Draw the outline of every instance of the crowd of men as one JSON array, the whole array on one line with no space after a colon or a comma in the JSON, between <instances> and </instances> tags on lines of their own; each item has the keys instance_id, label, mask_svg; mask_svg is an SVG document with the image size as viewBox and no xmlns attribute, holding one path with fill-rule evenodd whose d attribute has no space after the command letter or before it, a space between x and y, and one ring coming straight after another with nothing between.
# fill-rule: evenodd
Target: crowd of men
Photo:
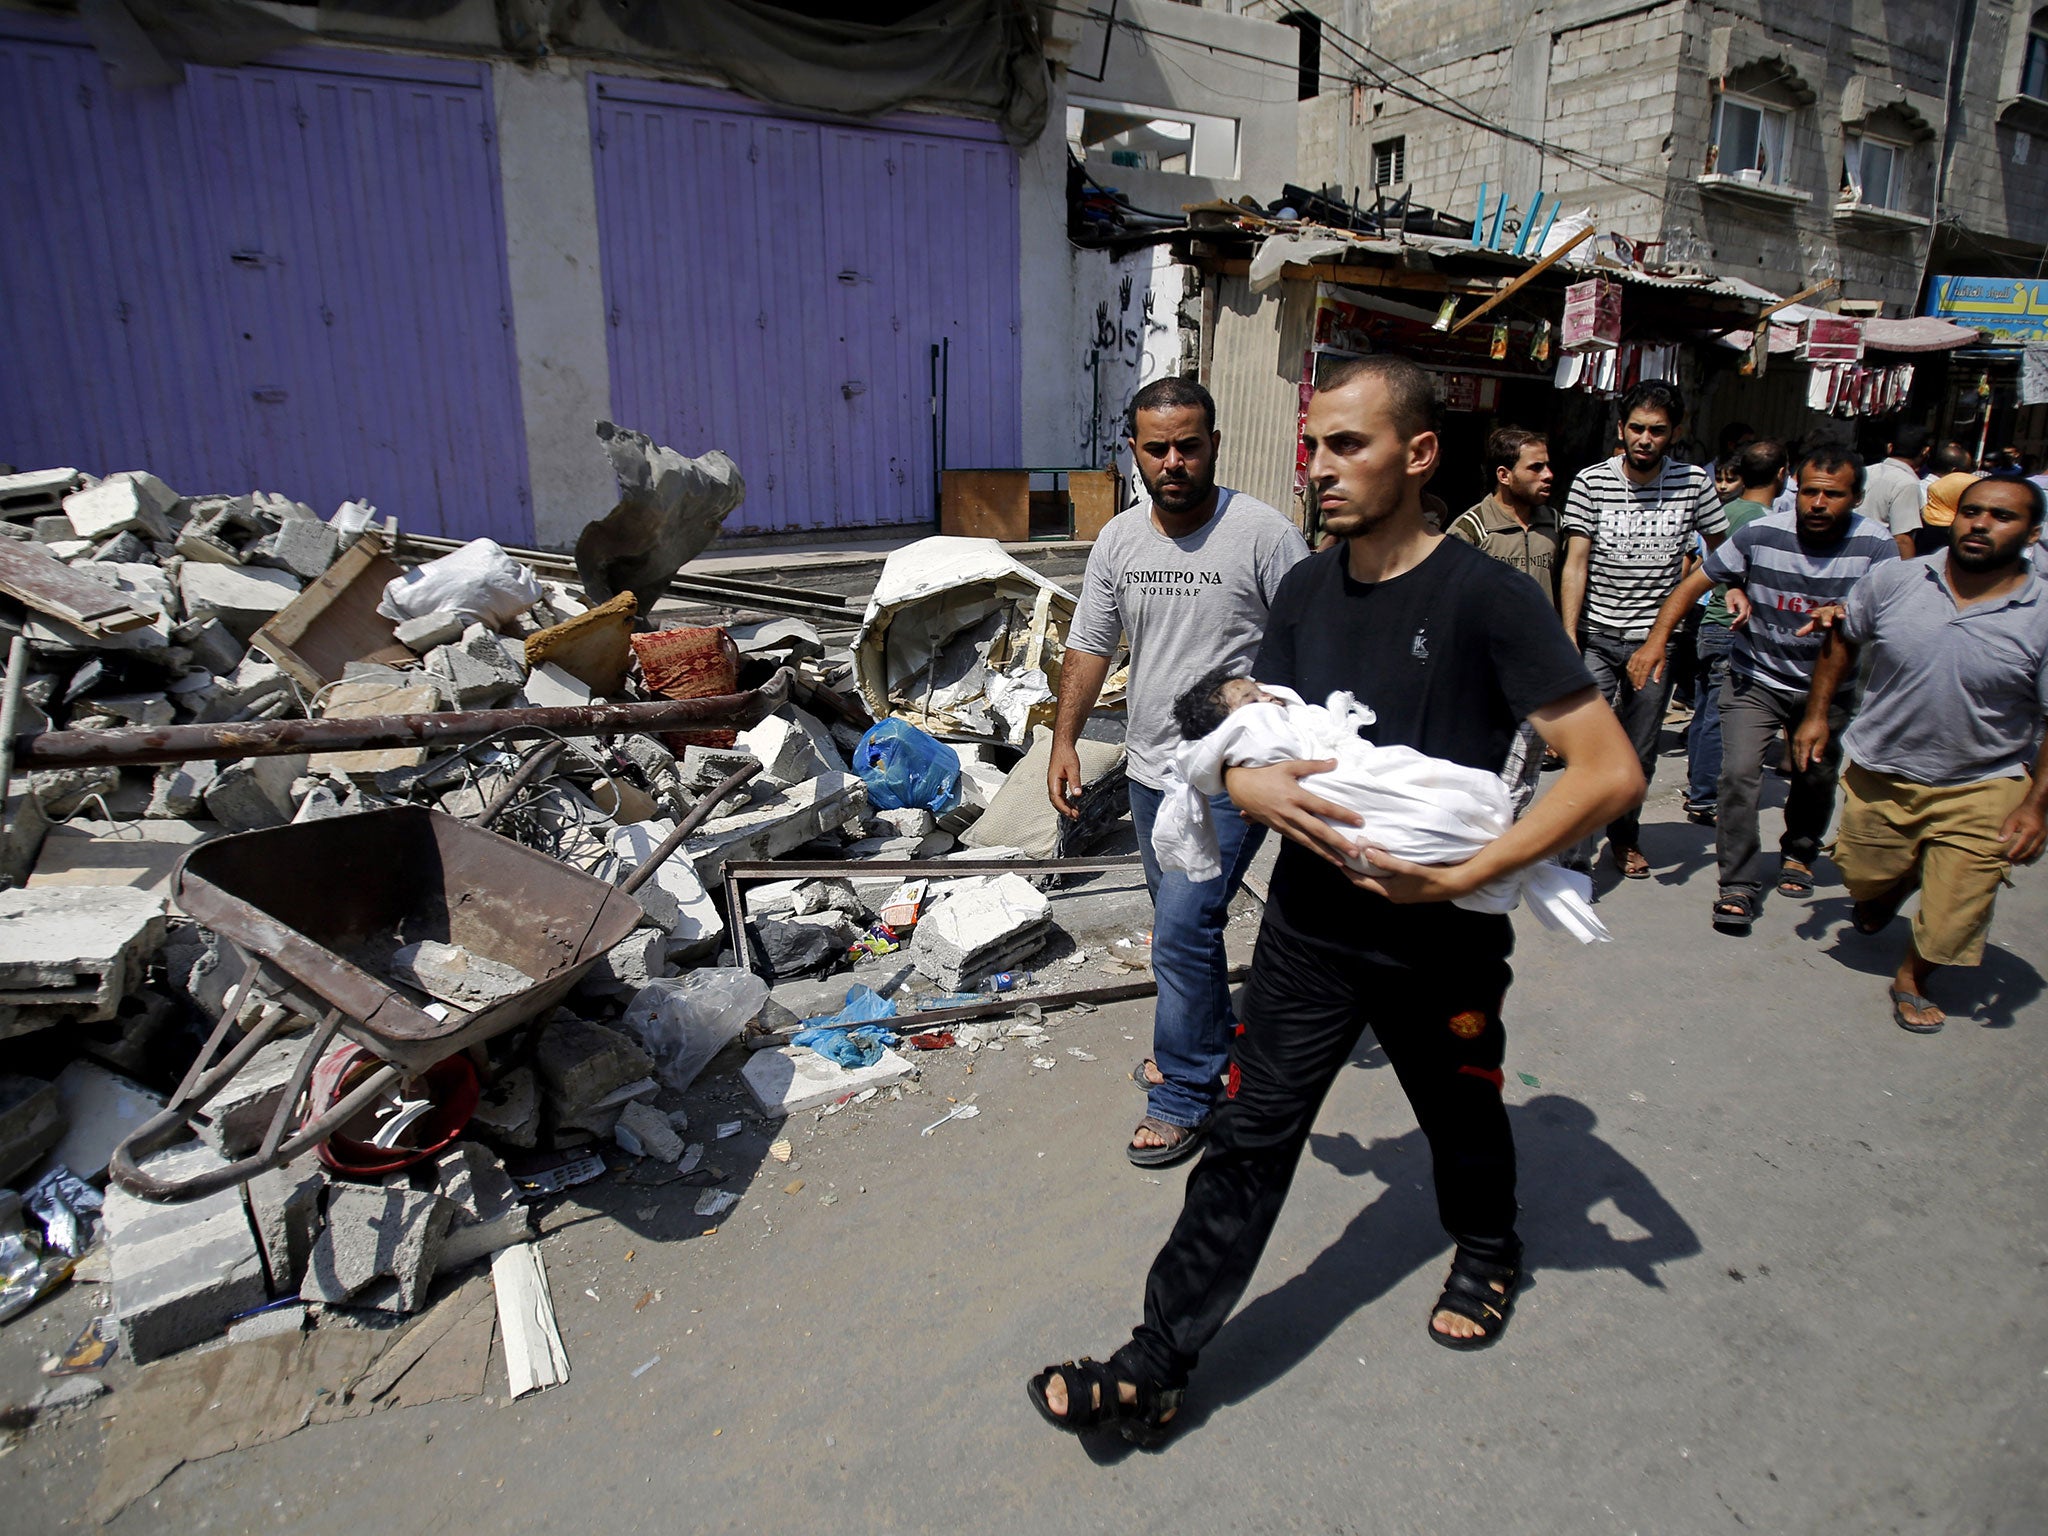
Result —
<instances>
[{"instance_id":1,"label":"crowd of men","mask_svg":"<svg viewBox=\"0 0 2048 1536\"><path fill-rule=\"evenodd\" d=\"M1558 511L1544 435L1503 427L1487 443L1488 496L1449 520L1424 501L1440 452L1434 381L1414 363L1379 355L1325 367L1303 429L1317 551L1278 510L1216 484L1216 408L1198 383L1166 378L1139 392L1128 415L1129 444L1148 498L1113 519L1093 547L1068 643L1047 790L1071 816L1082 779L1075 744L1120 648L1129 648L1129 796L1154 906L1155 1023L1152 1053L1132 1070L1148 1106L1126 1149L1132 1163L1155 1168L1194 1158L1183 1209L1147 1280L1143 1323L1115 1354L1046 1367L1027 1386L1039 1414L1067 1431L1108 1426L1141 1441L1167 1432L1199 1354L1249 1285L1326 1090L1368 1026L1393 1066L1431 1149L1440 1219L1455 1244L1450 1273L1426 1324L1432 1341L1457 1350L1490 1346L1507 1327L1521 1275L1513 1144L1501 1098L1509 919L1455 902L1545 857L1591 872L1602 840L1624 881L1649 877L1639 818L1680 678L1690 696L1684 808L1719 844L1711 927L1733 937L1750 933L1767 890L1792 901L1814 894L1817 857L1831 854L1862 933L1880 933L1919 897L1890 990L1892 1021L1918 1034L1943 1027L1926 987L1934 969L1980 962L1998 887L2048 843L2048 566L2040 565L2045 477L1975 469L1964 449L1901 426L1876 466L1832 442L1789 449L1734 426L1711 468L1676 458L1685 403L1669 383L1639 383L1618 402L1616 452L1575 476ZM1367 847L1362 871L1342 828L1359 820L1306 784L1327 761L1230 768L1211 806L1223 873L1202 883L1158 865L1149 838L1179 743L1174 699L1219 668L1316 700L1342 689L1372 708L1367 738L1513 778L1522 764L1558 770L1502 837L1462 864L1421 867ZM1239 1016L1231 1004L1222 936L1230 902L1267 830L1282 838ZM1788 780L1777 860L1764 854L1759 816L1773 757Z\"/></svg>"}]
</instances>

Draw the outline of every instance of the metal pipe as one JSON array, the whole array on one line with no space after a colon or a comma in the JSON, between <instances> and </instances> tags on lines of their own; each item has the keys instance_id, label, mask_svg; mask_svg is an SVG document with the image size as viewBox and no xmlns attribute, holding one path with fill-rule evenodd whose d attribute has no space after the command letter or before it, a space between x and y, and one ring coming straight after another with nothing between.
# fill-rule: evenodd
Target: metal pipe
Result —
<instances>
[{"instance_id":1,"label":"metal pipe","mask_svg":"<svg viewBox=\"0 0 2048 1536\"><path fill-rule=\"evenodd\" d=\"M517 732L569 736L754 726L788 700L791 677L783 668L768 684L749 693L641 703L468 711L312 720L293 719L258 723L145 727L100 731L53 731L16 737L12 746L22 768L144 765L316 752L464 745L496 734Z\"/></svg>"},{"instance_id":2,"label":"metal pipe","mask_svg":"<svg viewBox=\"0 0 2048 1536\"><path fill-rule=\"evenodd\" d=\"M676 827L646 858L618 888L625 894L631 895L656 873L661 864L683 844L727 797L758 774L763 767L759 762L745 765L725 778L697 802Z\"/></svg>"},{"instance_id":3,"label":"metal pipe","mask_svg":"<svg viewBox=\"0 0 2048 1536\"><path fill-rule=\"evenodd\" d=\"M567 742L556 740L545 743L526 758L507 782L484 808L475 824L486 830L522 790L535 778L546 771L566 748Z\"/></svg>"},{"instance_id":4,"label":"metal pipe","mask_svg":"<svg viewBox=\"0 0 2048 1536\"><path fill-rule=\"evenodd\" d=\"M909 1013L878 1021L900 1034L913 1035L944 1027L948 1024L1012 1012L1024 1004L1033 1003L1045 1008L1060 1008L1078 1003L1105 1004L1150 996L1156 992L1156 979L1042 994L1006 993L994 995L987 1002L962 1005L952 1008ZM1236 982L1249 974L1249 965L1237 965L1226 973L1226 982Z\"/></svg>"}]
</instances>

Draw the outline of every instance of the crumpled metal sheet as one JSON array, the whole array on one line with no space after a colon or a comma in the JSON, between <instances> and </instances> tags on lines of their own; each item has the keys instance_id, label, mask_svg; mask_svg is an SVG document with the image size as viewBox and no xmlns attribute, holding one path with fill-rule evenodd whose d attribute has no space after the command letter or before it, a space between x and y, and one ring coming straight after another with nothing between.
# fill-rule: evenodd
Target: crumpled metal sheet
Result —
<instances>
[{"instance_id":1,"label":"crumpled metal sheet","mask_svg":"<svg viewBox=\"0 0 2048 1536\"><path fill-rule=\"evenodd\" d=\"M867 607L855 646L855 681L875 718L896 717L934 734L1024 745L1034 724L1049 724L1058 688L1066 634L1077 602L1070 592L1008 555L995 540L936 536L891 553Z\"/></svg>"}]
</instances>

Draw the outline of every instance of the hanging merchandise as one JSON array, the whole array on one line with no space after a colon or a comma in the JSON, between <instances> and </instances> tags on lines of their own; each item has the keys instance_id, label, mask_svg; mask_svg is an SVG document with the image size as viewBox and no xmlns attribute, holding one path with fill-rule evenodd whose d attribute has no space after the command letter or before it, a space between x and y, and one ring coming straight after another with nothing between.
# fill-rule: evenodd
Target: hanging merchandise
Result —
<instances>
[{"instance_id":1,"label":"hanging merchandise","mask_svg":"<svg viewBox=\"0 0 2048 1536\"><path fill-rule=\"evenodd\" d=\"M1561 331L1561 345L1570 350L1613 348L1620 345L1622 316L1622 291L1620 283L1603 278L1594 278L1567 286Z\"/></svg>"},{"instance_id":2,"label":"hanging merchandise","mask_svg":"<svg viewBox=\"0 0 2048 1536\"><path fill-rule=\"evenodd\" d=\"M1551 351L1551 323L1546 319L1538 322L1533 331L1528 354L1531 359L1539 363L1548 361ZM2044 372L2048 372L2048 362L2044 362ZM2044 355L2048 355L2048 348L2043 348Z\"/></svg>"},{"instance_id":3,"label":"hanging merchandise","mask_svg":"<svg viewBox=\"0 0 2048 1536\"><path fill-rule=\"evenodd\" d=\"M1505 323L1499 323L1492 327L1489 355L1491 360L1505 360L1508 354L1509 336L1509 326Z\"/></svg>"}]
</instances>

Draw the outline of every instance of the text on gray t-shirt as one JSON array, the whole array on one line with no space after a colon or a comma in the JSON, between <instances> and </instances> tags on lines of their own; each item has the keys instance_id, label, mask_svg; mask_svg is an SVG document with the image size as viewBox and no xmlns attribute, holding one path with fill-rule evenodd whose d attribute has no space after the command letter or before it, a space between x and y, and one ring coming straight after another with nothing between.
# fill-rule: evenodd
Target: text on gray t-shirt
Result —
<instances>
[{"instance_id":1,"label":"text on gray t-shirt","mask_svg":"<svg viewBox=\"0 0 2048 1536\"><path fill-rule=\"evenodd\" d=\"M1217 511L1193 534L1173 539L1158 530L1149 501L1115 516L1101 531L1090 553L1077 610L1067 635L1068 648L1111 657L1121 636L1127 637L1131 654L1127 701L1129 774L1138 783L1156 789L1165 787L1167 770L1180 739L1171 711L1176 696L1203 674L1227 662L1247 672L1263 636L1271 599L1285 573L1308 553L1301 534L1280 512L1248 495L1219 488Z\"/></svg>"}]
</instances>

